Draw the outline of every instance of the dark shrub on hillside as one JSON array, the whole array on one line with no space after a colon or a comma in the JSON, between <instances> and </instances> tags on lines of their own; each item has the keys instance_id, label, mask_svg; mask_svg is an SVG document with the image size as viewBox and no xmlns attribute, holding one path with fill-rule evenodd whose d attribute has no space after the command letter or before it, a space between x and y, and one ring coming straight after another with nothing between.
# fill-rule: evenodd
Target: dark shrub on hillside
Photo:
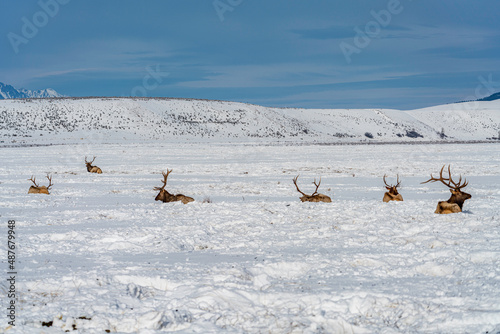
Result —
<instances>
[{"instance_id":1,"label":"dark shrub on hillside","mask_svg":"<svg viewBox=\"0 0 500 334\"><path fill-rule=\"evenodd\" d=\"M417 132L413 130L412 131L408 131L406 132L406 136L410 138L419 138L417 137L425 138L422 135Z\"/></svg>"}]
</instances>

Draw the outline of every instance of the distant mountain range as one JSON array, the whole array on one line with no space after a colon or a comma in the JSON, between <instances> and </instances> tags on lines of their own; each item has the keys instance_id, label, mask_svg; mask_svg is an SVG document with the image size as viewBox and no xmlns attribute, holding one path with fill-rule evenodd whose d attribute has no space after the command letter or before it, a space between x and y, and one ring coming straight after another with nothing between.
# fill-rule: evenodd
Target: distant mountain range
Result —
<instances>
[{"instance_id":1,"label":"distant mountain range","mask_svg":"<svg viewBox=\"0 0 500 334\"><path fill-rule=\"evenodd\" d=\"M54 90L50 88L39 90L34 91L25 89L17 89L10 85L0 82L0 100L5 99L35 98L46 98L63 97L67 96L58 93ZM492 101L500 99L500 91L489 96L475 100L473 101ZM472 102L470 101L460 101L454 103Z\"/></svg>"},{"instance_id":2,"label":"distant mountain range","mask_svg":"<svg viewBox=\"0 0 500 334\"><path fill-rule=\"evenodd\" d=\"M499 100L500 98L500 92L496 92L498 93L495 93L487 97L476 100L478 101L490 101Z\"/></svg>"},{"instance_id":3,"label":"distant mountain range","mask_svg":"<svg viewBox=\"0 0 500 334\"><path fill-rule=\"evenodd\" d=\"M5 99L31 98L46 98L61 97L65 96L60 94L54 90L49 88L35 91L23 89L17 89L10 85L0 82L0 100Z\"/></svg>"},{"instance_id":4,"label":"distant mountain range","mask_svg":"<svg viewBox=\"0 0 500 334\"><path fill-rule=\"evenodd\" d=\"M496 92L498 93L490 94L492 95L486 97L473 100L464 100L451 103L449 104L459 103L474 102L478 101L481 102L485 102L499 100L500 98L500 92Z\"/></svg>"}]
</instances>

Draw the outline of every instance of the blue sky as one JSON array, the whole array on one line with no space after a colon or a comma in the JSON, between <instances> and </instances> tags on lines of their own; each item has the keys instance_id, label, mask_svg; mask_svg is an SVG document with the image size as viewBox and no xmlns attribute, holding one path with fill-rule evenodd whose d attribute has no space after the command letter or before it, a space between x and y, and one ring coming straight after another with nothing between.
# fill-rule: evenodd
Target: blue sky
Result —
<instances>
[{"instance_id":1,"label":"blue sky","mask_svg":"<svg viewBox=\"0 0 500 334\"><path fill-rule=\"evenodd\" d=\"M33 89L52 88L63 94L73 96L154 96L217 99L246 102L269 106L317 108L385 108L410 109L486 96L500 89L500 0L469 1L391 0L326 1L322 0L177 0L132 1L122 0L59 0L21 1L0 0L0 81L21 88Z\"/></svg>"}]
</instances>

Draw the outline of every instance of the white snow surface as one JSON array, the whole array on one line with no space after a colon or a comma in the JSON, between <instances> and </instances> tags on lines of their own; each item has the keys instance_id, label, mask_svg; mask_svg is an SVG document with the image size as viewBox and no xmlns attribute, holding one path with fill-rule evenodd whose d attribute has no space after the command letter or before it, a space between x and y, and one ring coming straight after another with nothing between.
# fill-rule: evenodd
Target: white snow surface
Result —
<instances>
[{"instance_id":1,"label":"white snow surface","mask_svg":"<svg viewBox=\"0 0 500 334\"><path fill-rule=\"evenodd\" d=\"M161 143L62 145L35 147L2 147L0 172L2 236L2 272L6 273L6 220L15 218L17 238L17 326L9 328L3 316L0 331L15 333L111 332L132 333L178 332L183 333L500 333L500 145L492 144L408 145L257 145L241 143ZM437 201L448 199L450 192L440 183L419 184L438 172L443 164L450 164L453 175L466 177L472 198L464 203L464 213L445 215L433 214ZM172 168L166 189L196 198L190 204L154 202L154 187L161 185L161 171ZM304 192L313 192L312 180L321 178L320 192L332 196L333 203L302 203L291 179L300 174L299 185ZM404 202L382 203L384 173L393 181L397 173L401 177ZM32 174L45 186L44 173L52 173L54 185L50 195L27 194ZM95 155L103 174L87 174L82 158ZM3 296L8 287L4 278L0 284ZM2 296L2 308L5 313L7 300Z\"/></svg>"},{"instance_id":2,"label":"white snow surface","mask_svg":"<svg viewBox=\"0 0 500 334\"><path fill-rule=\"evenodd\" d=\"M206 100L159 98L60 98L56 99L34 99L0 100L0 146L32 144L79 143L90 138L96 143L149 142L158 140L176 142L180 139L185 141L254 142L308 143L411 142L483 141L498 140L500 125L500 100L493 101L460 103L407 111L380 109L294 109L272 108L236 102ZM446 137L440 135L443 130Z\"/></svg>"}]
</instances>

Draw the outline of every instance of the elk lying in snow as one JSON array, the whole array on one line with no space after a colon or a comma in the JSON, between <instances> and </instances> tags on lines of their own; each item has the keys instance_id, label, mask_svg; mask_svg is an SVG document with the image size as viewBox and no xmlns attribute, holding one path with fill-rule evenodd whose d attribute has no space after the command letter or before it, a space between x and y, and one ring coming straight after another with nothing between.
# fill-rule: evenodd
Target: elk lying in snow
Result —
<instances>
[{"instance_id":1,"label":"elk lying in snow","mask_svg":"<svg viewBox=\"0 0 500 334\"><path fill-rule=\"evenodd\" d=\"M49 181L49 185L47 186L41 186L37 185L34 177L32 175L31 179L27 179L34 183L34 186L30 186L28 193L29 194L33 193L34 194L49 194L49 190L52 186L52 176L48 177L50 176L47 174L47 178Z\"/></svg>"},{"instance_id":2,"label":"elk lying in snow","mask_svg":"<svg viewBox=\"0 0 500 334\"><path fill-rule=\"evenodd\" d=\"M173 195L168 192L165 188L167 181L168 175L173 171L167 169L167 173L162 172L162 174L164 178L162 187L155 187L154 190L158 190L160 191L156 197L155 200L165 202L171 202L180 201L185 204L186 204L195 200L194 199L190 197L181 194Z\"/></svg>"},{"instance_id":3,"label":"elk lying in snow","mask_svg":"<svg viewBox=\"0 0 500 334\"><path fill-rule=\"evenodd\" d=\"M454 182L451 177L450 164L448 167L448 178L443 178L443 171L445 166L444 164L441 170L439 178L434 178L431 173L431 177L428 181L422 182L422 184L430 182L434 182L439 181L445 185L450 188L451 196L449 200L445 201L439 201L435 213L440 214L445 214L462 212L462 209L464 201L471 198L471 195L467 193L461 191L461 189L466 187L468 183L464 178L464 183L462 183L462 178L460 174L458 183Z\"/></svg>"},{"instance_id":4,"label":"elk lying in snow","mask_svg":"<svg viewBox=\"0 0 500 334\"><path fill-rule=\"evenodd\" d=\"M87 161L87 157L85 157L85 162L87 169L88 172L92 173L96 173L101 174L102 172L102 171L99 167L90 165L94 162L94 161L96 157L94 156L93 160L90 162Z\"/></svg>"},{"instance_id":5,"label":"elk lying in snow","mask_svg":"<svg viewBox=\"0 0 500 334\"><path fill-rule=\"evenodd\" d=\"M315 179L313 183L316 187L315 191L310 195L308 195L302 192L299 188L297 184L297 182L299 175L293 179L293 183L295 184L297 191L303 195L300 199L303 202L325 202L329 203L332 202L330 197L326 195L318 193L317 191L321 183L321 178L320 180L318 184L317 185Z\"/></svg>"},{"instance_id":6,"label":"elk lying in snow","mask_svg":"<svg viewBox=\"0 0 500 334\"><path fill-rule=\"evenodd\" d=\"M386 175L384 175L383 179L387 190L389 191L384 193L383 202L396 201L403 201L403 199L402 195L398 193L397 189L400 185L399 175L397 175L397 184L395 185L388 185L386 181Z\"/></svg>"}]
</instances>

